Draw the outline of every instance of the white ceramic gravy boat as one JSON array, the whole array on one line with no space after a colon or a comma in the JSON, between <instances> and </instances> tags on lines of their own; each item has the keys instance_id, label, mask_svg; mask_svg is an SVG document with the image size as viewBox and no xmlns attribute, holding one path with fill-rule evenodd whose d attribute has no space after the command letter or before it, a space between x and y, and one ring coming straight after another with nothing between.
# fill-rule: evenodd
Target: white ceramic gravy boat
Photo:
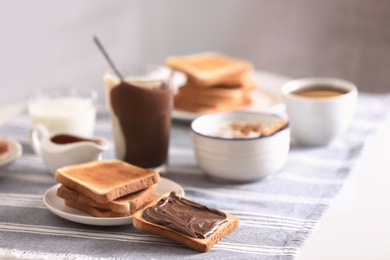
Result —
<instances>
[{"instance_id":1,"label":"white ceramic gravy boat","mask_svg":"<svg viewBox=\"0 0 390 260\"><path fill-rule=\"evenodd\" d=\"M64 133L56 133L50 134L46 127L41 124L36 124L31 129L29 134L31 146L35 153L41 156L45 164L51 173L55 174L56 170L61 167L69 165L82 163L101 159L100 158L101 152L109 148L109 143L106 139L99 137L87 138Z\"/></svg>"}]
</instances>

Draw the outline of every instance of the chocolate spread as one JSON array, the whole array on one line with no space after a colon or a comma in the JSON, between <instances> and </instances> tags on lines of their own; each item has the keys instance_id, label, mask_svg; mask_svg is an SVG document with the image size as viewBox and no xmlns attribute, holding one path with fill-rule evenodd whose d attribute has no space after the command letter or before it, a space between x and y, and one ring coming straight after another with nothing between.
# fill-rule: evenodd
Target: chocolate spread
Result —
<instances>
[{"instance_id":1,"label":"chocolate spread","mask_svg":"<svg viewBox=\"0 0 390 260\"><path fill-rule=\"evenodd\" d=\"M210 208L182 197L179 197L172 191L169 196L160 200L156 206L150 207L144 210L143 217L148 221L156 224L161 225L179 232L191 237L198 238L206 238L217 230L219 226L228 221L226 214L216 209Z\"/></svg>"},{"instance_id":2,"label":"chocolate spread","mask_svg":"<svg viewBox=\"0 0 390 260\"><path fill-rule=\"evenodd\" d=\"M96 139L93 139L83 138L71 135L65 134L60 134L52 137L51 140L53 143L60 144L69 144L79 142L92 142L98 144L100 144L100 141Z\"/></svg>"},{"instance_id":3,"label":"chocolate spread","mask_svg":"<svg viewBox=\"0 0 390 260\"><path fill-rule=\"evenodd\" d=\"M126 152L124 158L120 159L144 168L153 168L161 165L166 162L168 149L171 120L170 115L172 107L172 94L170 90L166 89L149 89L132 85L126 82L121 82L110 91L110 100L112 108L119 121L125 141Z\"/></svg>"}]
</instances>

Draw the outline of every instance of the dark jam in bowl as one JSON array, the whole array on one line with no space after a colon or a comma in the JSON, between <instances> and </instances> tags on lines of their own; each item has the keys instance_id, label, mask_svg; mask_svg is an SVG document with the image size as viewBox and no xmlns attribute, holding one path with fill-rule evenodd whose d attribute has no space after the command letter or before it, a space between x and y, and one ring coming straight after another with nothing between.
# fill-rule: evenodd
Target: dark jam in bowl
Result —
<instances>
[{"instance_id":1,"label":"dark jam in bowl","mask_svg":"<svg viewBox=\"0 0 390 260\"><path fill-rule=\"evenodd\" d=\"M92 142L97 144L101 144L99 140L95 139L93 139L83 138L71 135L65 134L60 134L52 137L51 140L53 143L65 145L63 144L70 144L80 142Z\"/></svg>"}]
</instances>

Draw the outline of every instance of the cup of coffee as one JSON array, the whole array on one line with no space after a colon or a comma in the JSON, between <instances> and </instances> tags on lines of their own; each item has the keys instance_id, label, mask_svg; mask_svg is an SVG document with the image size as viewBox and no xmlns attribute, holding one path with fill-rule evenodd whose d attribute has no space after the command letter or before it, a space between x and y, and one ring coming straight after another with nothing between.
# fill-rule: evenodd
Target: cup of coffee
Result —
<instances>
[{"instance_id":1,"label":"cup of coffee","mask_svg":"<svg viewBox=\"0 0 390 260\"><path fill-rule=\"evenodd\" d=\"M103 77L105 88L107 108L111 118L116 158L141 167L155 170L165 174L167 167L168 152L171 121L171 113L173 104L172 73L168 68L156 66L141 65L139 66L129 66L118 69L125 80L122 81L111 71L106 72Z\"/></svg>"},{"instance_id":2,"label":"cup of coffee","mask_svg":"<svg viewBox=\"0 0 390 260\"><path fill-rule=\"evenodd\" d=\"M38 124L44 125L50 133L56 132L60 132L87 137L93 136L95 128L97 91L92 89L60 88L43 89L36 89L27 102L28 111L33 125Z\"/></svg>"},{"instance_id":3,"label":"cup of coffee","mask_svg":"<svg viewBox=\"0 0 390 260\"><path fill-rule=\"evenodd\" d=\"M332 78L304 78L291 81L282 86L282 95L285 103L293 137L299 144L311 146L322 146L328 144L345 132L347 128L352 120L355 110L357 99L357 87L352 83L344 80Z\"/></svg>"}]
</instances>

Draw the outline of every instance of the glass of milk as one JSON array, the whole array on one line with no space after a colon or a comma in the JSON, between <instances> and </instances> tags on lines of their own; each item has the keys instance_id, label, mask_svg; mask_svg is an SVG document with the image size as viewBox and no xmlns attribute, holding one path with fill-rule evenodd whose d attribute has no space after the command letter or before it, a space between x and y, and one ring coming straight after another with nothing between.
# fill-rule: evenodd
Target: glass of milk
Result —
<instances>
[{"instance_id":1,"label":"glass of milk","mask_svg":"<svg viewBox=\"0 0 390 260\"><path fill-rule=\"evenodd\" d=\"M27 103L28 110L33 125L39 123L44 125L48 129L50 133L56 132L67 133L82 136L89 137L93 135L95 127L96 115L96 108L97 92L92 89L74 89L76 88L58 89L55 88L51 89L37 89L33 95L29 99Z\"/></svg>"}]
</instances>

